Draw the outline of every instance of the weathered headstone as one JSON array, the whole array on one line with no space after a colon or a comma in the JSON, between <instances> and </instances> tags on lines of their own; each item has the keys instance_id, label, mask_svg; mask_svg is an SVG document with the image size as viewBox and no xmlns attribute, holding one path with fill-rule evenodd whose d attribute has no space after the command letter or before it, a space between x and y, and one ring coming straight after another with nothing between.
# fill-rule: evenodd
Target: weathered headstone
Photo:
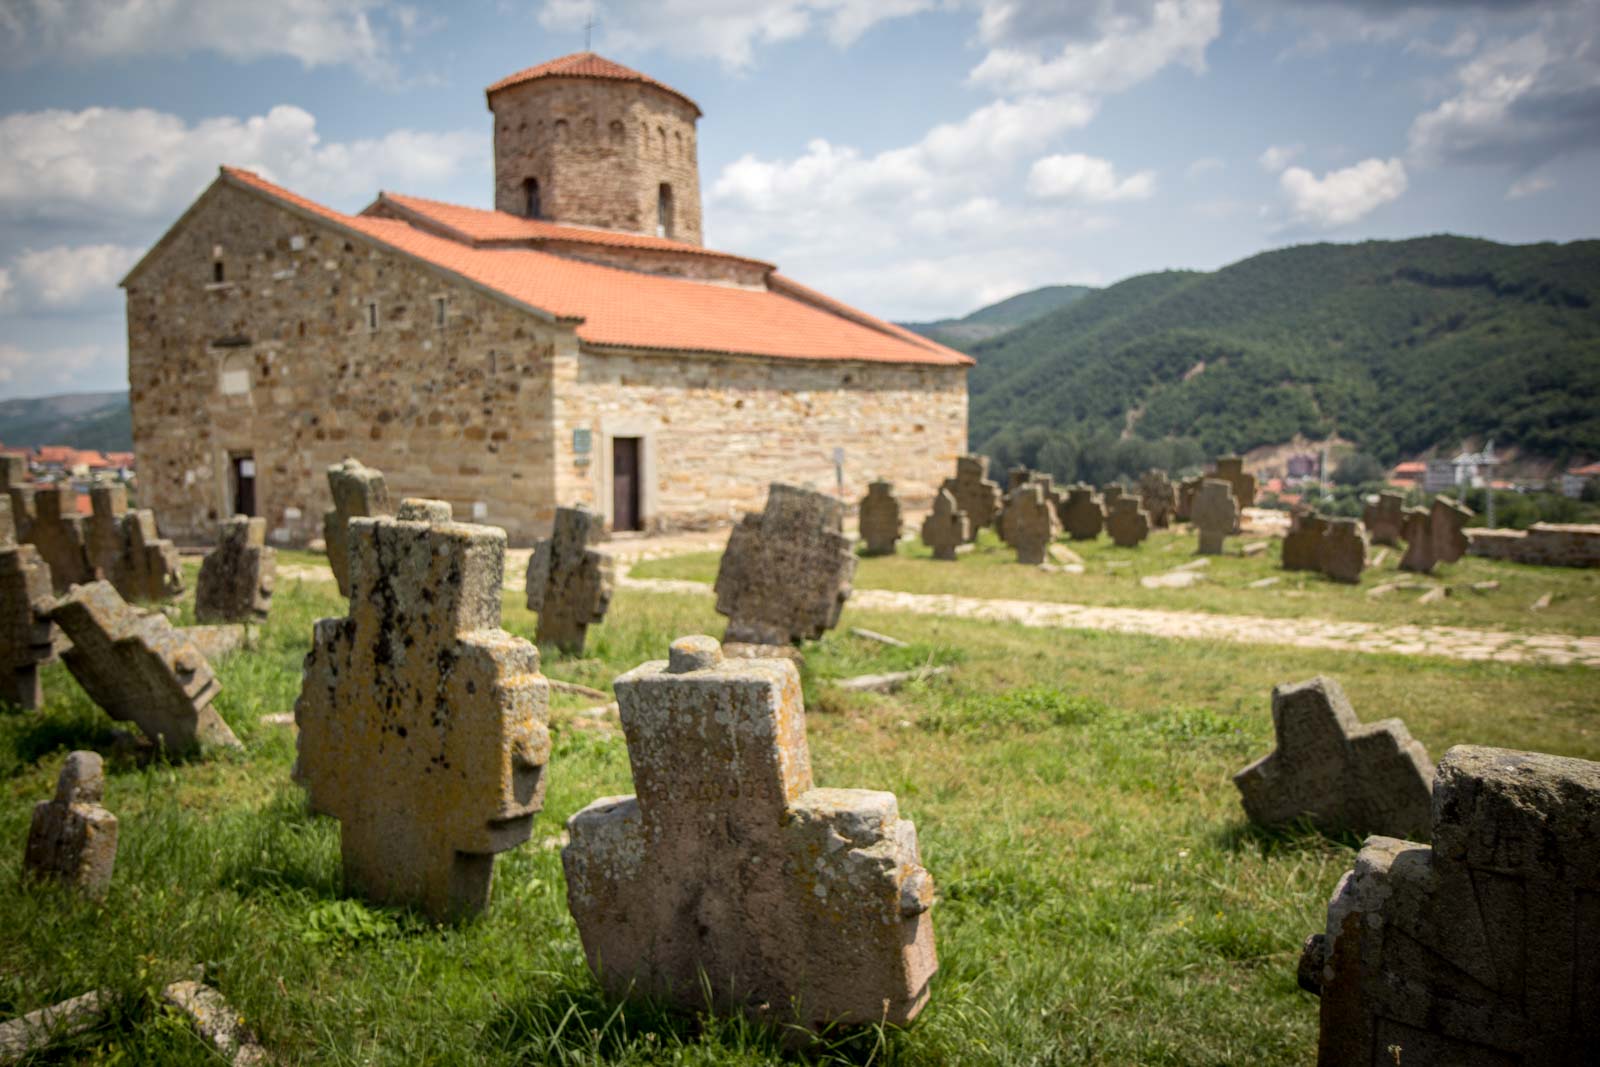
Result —
<instances>
[{"instance_id":1,"label":"weathered headstone","mask_svg":"<svg viewBox=\"0 0 1600 1067\"><path fill-rule=\"evenodd\" d=\"M25 455L17 453L0 453L0 487L7 490L27 485L31 478L28 460Z\"/></svg>"},{"instance_id":2,"label":"weathered headstone","mask_svg":"<svg viewBox=\"0 0 1600 1067\"><path fill-rule=\"evenodd\" d=\"M1047 549L1056 532L1056 519L1053 508L1046 496L1046 484L1039 482L1029 482L1012 491L1008 496L1004 518L1007 534L1007 541L1015 551L1019 563L1035 565L1044 563Z\"/></svg>"},{"instance_id":3,"label":"weathered headstone","mask_svg":"<svg viewBox=\"0 0 1600 1067\"><path fill-rule=\"evenodd\" d=\"M843 534L841 503L825 494L773 482L763 512L746 514L730 534L715 584L716 610L730 619L725 640L762 645L790 644L817 638L837 624L844 601L849 597L856 559L848 538Z\"/></svg>"},{"instance_id":4,"label":"weathered headstone","mask_svg":"<svg viewBox=\"0 0 1600 1067\"><path fill-rule=\"evenodd\" d=\"M347 529L350 518L366 516L385 516L393 514L384 477L381 471L366 467L354 458L348 458L341 463L329 467L326 472L334 506L324 514L324 538L329 565L334 575L341 595L349 596Z\"/></svg>"},{"instance_id":5,"label":"weathered headstone","mask_svg":"<svg viewBox=\"0 0 1600 1067\"><path fill-rule=\"evenodd\" d=\"M884 480L877 480L870 484L868 493L859 504L859 526L867 555L893 555L902 530L902 511L892 483Z\"/></svg>"},{"instance_id":6,"label":"weathered headstone","mask_svg":"<svg viewBox=\"0 0 1600 1067\"><path fill-rule=\"evenodd\" d=\"M1031 469L1023 465L1017 465L1008 469L1008 481L1005 489L1007 493L1030 481L1034 473Z\"/></svg>"},{"instance_id":7,"label":"weathered headstone","mask_svg":"<svg viewBox=\"0 0 1600 1067\"><path fill-rule=\"evenodd\" d=\"M1080 484L1068 487L1065 499L1059 511L1059 516L1063 527L1072 540L1089 540L1097 538L1104 527L1106 515L1101 499L1092 486Z\"/></svg>"},{"instance_id":8,"label":"weathered headstone","mask_svg":"<svg viewBox=\"0 0 1600 1067\"><path fill-rule=\"evenodd\" d=\"M268 618L275 579L275 550L265 544L265 518L237 515L220 523L217 546L204 557L196 580L195 618L202 623L262 620Z\"/></svg>"},{"instance_id":9,"label":"weathered headstone","mask_svg":"<svg viewBox=\"0 0 1600 1067\"><path fill-rule=\"evenodd\" d=\"M1432 768L1423 745L1412 738L1401 719L1389 719L1362 725L1337 681L1319 676L1306 682L1273 688L1272 711L1277 748L1233 776L1249 820L1269 828L1305 819L1324 832L1427 834L1430 816Z\"/></svg>"},{"instance_id":10,"label":"weathered headstone","mask_svg":"<svg viewBox=\"0 0 1600 1067\"><path fill-rule=\"evenodd\" d=\"M599 540L605 521L591 509L581 506L557 508L551 537L537 541L526 572L527 609L538 613L537 642L553 644L566 653L582 652L588 626L603 620L615 589L613 560L590 546Z\"/></svg>"},{"instance_id":11,"label":"weathered headstone","mask_svg":"<svg viewBox=\"0 0 1600 1067\"><path fill-rule=\"evenodd\" d=\"M1323 536L1327 529L1327 520L1314 511L1304 511L1293 514L1290 528L1284 538L1282 548L1282 567L1287 570L1320 571Z\"/></svg>"},{"instance_id":12,"label":"weathered headstone","mask_svg":"<svg viewBox=\"0 0 1600 1067\"><path fill-rule=\"evenodd\" d=\"M1328 520L1320 546L1319 561L1321 572L1332 580L1353 584L1359 582L1367 561L1368 543L1366 534L1360 522L1353 518L1336 518Z\"/></svg>"},{"instance_id":13,"label":"weathered headstone","mask_svg":"<svg viewBox=\"0 0 1600 1067\"><path fill-rule=\"evenodd\" d=\"M148 509L128 510L125 487L121 485L93 486L90 491L92 514L85 525L86 549L91 570L96 577L110 581L124 599L132 601L155 601L178 595L184 590L179 554L171 541L159 538L153 512Z\"/></svg>"},{"instance_id":14,"label":"weathered headstone","mask_svg":"<svg viewBox=\"0 0 1600 1067\"><path fill-rule=\"evenodd\" d=\"M1158 469L1150 469L1141 476L1139 487L1140 498L1152 525L1157 528L1168 528L1176 516L1177 502L1176 491L1166 471Z\"/></svg>"},{"instance_id":15,"label":"weathered headstone","mask_svg":"<svg viewBox=\"0 0 1600 1067\"><path fill-rule=\"evenodd\" d=\"M55 592L63 593L72 585L93 580L93 571L87 555L87 542L83 519L76 511L77 493L68 485L40 486L32 491L34 512L28 536L29 540L38 550L40 556L49 567Z\"/></svg>"},{"instance_id":16,"label":"weathered headstone","mask_svg":"<svg viewBox=\"0 0 1600 1067\"><path fill-rule=\"evenodd\" d=\"M1328 904L1325 931L1308 940L1299 968L1302 985L1321 996L1318 1064L1435 1064L1456 1067L1561 1067L1592 1062L1600 1043L1600 896L1600 763L1543 754L1458 745L1439 763L1432 813L1432 846L1378 836L1369 838Z\"/></svg>"},{"instance_id":17,"label":"weathered headstone","mask_svg":"<svg viewBox=\"0 0 1600 1067\"><path fill-rule=\"evenodd\" d=\"M932 550L934 559L955 560L958 546L971 540L969 518L960 510L953 495L947 490L941 489L935 496L930 514L925 518L921 530L921 539Z\"/></svg>"},{"instance_id":18,"label":"weathered headstone","mask_svg":"<svg viewBox=\"0 0 1600 1067\"><path fill-rule=\"evenodd\" d=\"M445 502L406 500L396 517L358 517L349 522L350 615L317 621L294 713L299 730L294 779L306 788L312 809L339 819L345 884L375 902L416 907L438 920L481 912L489 903L495 854L525 842L542 803L549 752L547 687L536 646L499 628L506 540L503 529L452 522Z\"/></svg>"},{"instance_id":19,"label":"weathered headstone","mask_svg":"<svg viewBox=\"0 0 1600 1067\"><path fill-rule=\"evenodd\" d=\"M1226 537L1238 528L1238 505L1228 482L1216 479L1207 479L1202 484L1192 506L1192 521L1198 532L1198 553L1205 555L1222 554Z\"/></svg>"},{"instance_id":20,"label":"weathered headstone","mask_svg":"<svg viewBox=\"0 0 1600 1067\"><path fill-rule=\"evenodd\" d=\"M1106 514L1108 518L1115 509L1116 502L1123 497L1124 493L1123 487L1118 483L1111 483L1101 488L1100 495Z\"/></svg>"},{"instance_id":21,"label":"weathered headstone","mask_svg":"<svg viewBox=\"0 0 1600 1067\"><path fill-rule=\"evenodd\" d=\"M776 1022L808 1027L907 1022L925 1005L936 964L931 919L933 880L919 862L914 825L899 817L896 797L889 792L813 787L799 675L786 660L725 660L714 638L686 637L672 643L668 660L646 663L614 681L637 795L600 798L572 817L563 856L569 901L590 966L612 993L657 995L690 1010L705 1007L706 982L716 1003Z\"/></svg>"},{"instance_id":22,"label":"weathered headstone","mask_svg":"<svg viewBox=\"0 0 1600 1067\"><path fill-rule=\"evenodd\" d=\"M988 459L980 455L963 455L957 459L957 475L943 483L941 488L952 493L959 509L968 516L970 530L968 540L974 540L982 527L994 525L1000 511L1002 497L1000 487L985 477Z\"/></svg>"},{"instance_id":23,"label":"weathered headstone","mask_svg":"<svg viewBox=\"0 0 1600 1067\"><path fill-rule=\"evenodd\" d=\"M1400 569L1418 573L1431 573L1436 561L1431 515L1427 509L1417 508L1406 508L1402 516L1402 533L1407 545L1399 565Z\"/></svg>"},{"instance_id":24,"label":"weathered headstone","mask_svg":"<svg viewBox=\"0 0 1600 1067\"><path fill-rule=\"evenodd\" d=\"M1433 554L1437 562L1455 563L1467 553L1468 540L1464 532L1465 523L1475 514L1469 509L1446 496L1436 496L1433 502L1430 513L1430 533L1433 543Z\"/></svg>"},{"instance_id":25,"label":"weathered headstone","mask_svg":"<svg viewBox=\"0 0 1600 1067\"><path fill-rule=\"evenodd\" d=\"M52 601L53 591L49 571L34 546L16 543L11 517L11 500L0 496L0 700L30 710L38 707L42 700L38 667L53 656L53 624L37 615L35 607Z\"/></svg>"},{"instance_id":26,"label":"weathered headstone","mask_svg":"<svg viewBox=\"0 0 1600 1067\"><path fill-rule=\"evenodd\" d=\"M1148 518L1136 496L1128 495L1117 498L1106 521L1107 531L1115 544L1122 547L1135 547L1147 538L1150 530Z\"/></svg>"},{"instance_id":27,"label":"weathered headstone","mask_svg":"<svg viewBox=\"0 0 1600 1067\"><path fill-rule=\"evenodd\" d=\"M1244 509L1255 506L1257 483L1254 476L1245 472L1243 468L1243 459L1235 455L1219 457L1215 462L1215 472L1207 477L1227 481L1232 491L1236 505L1241 515ZM1233 532L1239 532L1237 525Z\"/></svg>"},{"instance_id":28,"label":"weathered headstone","mask_svg":"<svg viewBox=\"0 0 1600 1067\"><path fill-rule=\"evenodd\" d=\"M1402 514L1404 507L1404 497L1399 493L1383 492L1378 494L1377 499L1364 507L1362 519L1371 544L1398 546L1401 540Z\"/></svg>"},{"instance_id":29,"label":"weathered headstone","mask_svg":"<svg viewBox=\"0 0 1600 1067\"><path fill-rule=\"evenodd\" d=\"M87 694L114 719L134 722L148 738L174 753L187 753L203 744L239 748L239 742L211 704L220 687L207 661L182 632L174 628L163 614L138 610L124 601L110 583L102 580L80 585L58 600L47 614L73 643L61 658Z\"/></svg>"},{"instance_id":30,"label":"weathered headstone","mask_svg":"<svg viewBox=\"0 0 1600 1067\"><path fill-rule=\"evenodd\" d=\"M1193 500L1198 493L1205 477L1197 475L1181 480L1177 488L1176 518L1180 521L1191 521Z\"/></svg>"},{"instance_id":31,"label":"weathered headstone","mask_svg":"<svg viewBox=\"0 0 1600 1067\"><path fill-rule=\"evenodd\" d=\"M111 882L117 850L118 824L116 817L100 805L105 792L101 755L91 751L70 752L59 775L55 797L35 805L24 858L24 869L32 876L59 880L95 898L103 898Z\"/></svg>"}]
</instances>

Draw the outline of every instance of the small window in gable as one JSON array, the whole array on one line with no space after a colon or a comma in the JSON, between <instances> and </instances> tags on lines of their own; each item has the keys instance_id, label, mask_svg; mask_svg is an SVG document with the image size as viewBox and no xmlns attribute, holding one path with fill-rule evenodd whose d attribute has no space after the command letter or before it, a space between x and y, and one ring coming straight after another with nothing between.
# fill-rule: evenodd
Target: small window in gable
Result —
<instances>
[{"instance_id":1,"label":"small window in gable","mask_svg":"<svg viewBox=\"0 0 1600 1067\"><path fill-rule=\"evenodd\" d=\"M434 304L434 318L436 327L442 328L446 325L448 304L447 297L435 297Z\"/></svg>"},{"instance_id":2,"label":"small window in gable","mask_svg":"<svg viewBox=\"0 0 1600 1067\"><path fill-rule=\"evenodd\" d=\"M376 302L370 302L366 305L367 325L369 332L376 332L379 327L379 321L378 306Z\"/></svg>"},{"instance_id":3,"label":"small window in gable","mask_svg":"<svg viewBox=\"0 0 1600 1067\"><path fill-rule=\"evenodd\" d=\"M224 263L220 260L213 262L213 283L221 283L225 281L225 270Z\"/></svg>"}]
</instances>

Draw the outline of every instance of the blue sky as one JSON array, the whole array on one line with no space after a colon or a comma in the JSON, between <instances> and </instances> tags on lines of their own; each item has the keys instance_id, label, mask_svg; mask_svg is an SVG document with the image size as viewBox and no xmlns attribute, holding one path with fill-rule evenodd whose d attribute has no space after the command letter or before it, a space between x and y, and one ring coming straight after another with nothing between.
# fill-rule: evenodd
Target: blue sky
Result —
<instances>
[{"instance_id":1,"label":"blue sky","mask_svg":"<svg viewBox=\"0 0 1600 1067\"><path fill-rule=\"evenodd\" d=\"M1600 214L1600 0L593 0L466 0L453 4L364 0L5 0L0 5L0 398L125 386L125 333L119 279L226 163L253 168L307 196L353 212L382 188L488 207L490 202L490 124L481 89L502 75L581 48L592 9L595 50L654 75L701 103L700 161L708 245L775 261L789 275L880 315L906 320L957 315L1029 287L1062 282L1101 284L1163 268L1211 269L1281 244L1460 233L1516 243L1596 237Z\"/></svg>"}]
</instances>

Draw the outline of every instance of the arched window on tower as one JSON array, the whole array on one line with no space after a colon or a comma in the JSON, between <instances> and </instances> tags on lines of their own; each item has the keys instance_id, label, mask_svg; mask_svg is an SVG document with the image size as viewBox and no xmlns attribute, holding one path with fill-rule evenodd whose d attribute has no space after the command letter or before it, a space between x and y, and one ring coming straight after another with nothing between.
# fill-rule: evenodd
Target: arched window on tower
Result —
<instances>
[{"instance_id":1,"label":"arched window on tower","mask_svg":"<svg viewBox=\"0 0 1600 1067\"><path fill-rule=\"evenodd\" d=\"M540 192L538 179L530 177L523 182L524 192L526 217L533 219L538 219L542 217L541 211Z\"/></svg>"},{"instance_id":2,"label":"arched window on tower","mask_svg":"<svg viewBox=\"0 0 1600 1067\"><path fill-rule=\"evenodd\" d=\"M658 190L658 211L657 236L668 238L673 237L673 197L671 185L667 183L661 183Z\"/></svg>"}]
</instances>

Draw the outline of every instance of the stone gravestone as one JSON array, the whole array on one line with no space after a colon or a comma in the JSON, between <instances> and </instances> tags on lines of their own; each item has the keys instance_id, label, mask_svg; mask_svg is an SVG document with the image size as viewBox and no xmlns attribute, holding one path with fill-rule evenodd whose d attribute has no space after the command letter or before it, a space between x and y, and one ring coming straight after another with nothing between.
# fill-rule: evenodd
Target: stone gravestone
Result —
<instances>
[{"instance_id":1,"label":"stone gravestone","mask_svg":"<svg viewBox=\"0 0 1600 1067\"><path fill-rule=\"evenodd\" d=\"M859 524L861 537L868 555L894 555L897 542L901 535L902 523L901 505L894 493L893 483L880 479L870 484L868 493L861 501L859 507Z\"/></svg>"},{"instance_id":2,"label":"stone gravestone","mask_svg":"<svg viewBox=\"0 0 1600 1067\"><path fill-rule=\"evenodd\" d=\"M958 546L971 540L969 518L960 511L953 495L948 490L942 489L935 496L930 514L925 518L921 530L922 541L932 550L934 559L955 560Z\"/></svg>"},{"instance_id":3,"label":"stone gravestone","mask_svg":"<svg viewBox=\"0 0 1600 1067\"><path fill-rule=\"evenodd\" d=\"M919 861L915 827L900 817L894 793L813 786L799 676L787 660L725 660L714 638L686 637L672 643L668 660L645 663L614 681L637 795L599 798L571 818L563 857L570 906L591 968L614 995L657 995L691 1011L705 1009L705 980L716 1003L778 1023L820 1029L829 1025L906 1024L925 1006L936 963L931 916L933 881Z\"/></svg>"},{"instance_id":4,"label":"stone gravestone","mask_svg":"<svg viewBox=\"0 0 1600 1067\"><path fill-rule=\"evenodd\" d=\"M1327 521L1319 552L1319 563L1321 572L1332 580L1352 584L1359 583L1367 561L1368 543L1366 534L1360 522L1353 518L1335 518Z\"/></svg>"},{"instance_id":5,"label":"stone gravestone","mask_svg":"<svg viewBox=\"0 0 1600 1067\"><path fill-rule=\"evenodd\" d=\"M1243 459L1237 455L1220 457L1215 462L1215 472L1208 477L1229 482L1238 509L1241 515L1244 509L1255 505L1257 486L1255 477L1243 470ZM1239 532L1237 526L1232 532Z\"/></svg>"},{"instance_id":6,"label":"stone gravestone","mask_svg":"<svg viewBox=\"0 0 1600 1067\"><path fill-rule=\"evenodd\" d=\"M1015 551L1019 563L1035 565L1044 563L1047 550L1056 533L1054 511L1046 495L1046 484L1039 482L1030 482L1009 493L1004 519L1008 542Z\"/></svg>"},{"instance_id":7,"label":"stone gravestone","mask_svg":"<svg viewBox=\"0 0 1600 1067\"><path fill-rule=\"evenodd\" d=\"M1465 523L1475 514L1469 509L1448 497L1438 496L1433 501L1430 513L1430 533L1433 543L1433 554L1436 562L1453 563L1459 561L1467 552L1468 540L1464 532Z\"/></svg>"},{"instance_id":8,"label":"stone gravestone","mask_svg":"<svg viewBox=\"0 0 1600 1067\"><path fill-rule=\"evenodd\" d=\"M1551 1067L1593 1063L1600 1041L1600 832L1600 763L1544 754L1458 745L1438 764L1431 846L1381 836L1369 837L1328 904L1325 931L1308 940L1300 965L1301 984L1321 996L1318 1064L1435 1064L1456 1067Z\"/></svg>"},{"instance_id":9,"label":"stone gravestone","mask_svg":"<svg viewBox=\"0 0 1600 1067\"><path fill-rule=\"evenodd\" d=\"M1030 481L1035 472L1023 465L1017 465L1008 469L1008 482L1005 490L1007 493Z\"/></svg>"},{"instance_id":10,"label":"stone gravestone","mask_svg":"<svg viewBox=\"0 0 1600 1067\"><path fill-rule=\"evenodd\" d=\"M549 754L548 691L536 646L499 628L506 533L497 528L452 522L449 503L406 500L396 517L357 517L349 523L350 616L317 621L294 714L299 731L293 778L307 790L311 809L339 819L345 885L376 903L417 907L437 921L481 912L490 901L494 855L525 842L542 803Z\"/></svg>"},{"instance_id":11,"label":"stone gravestone","mask_svg":"<svg viewBox=\"0 0 1600 1067\"><path fill-rule=\"evenodd\" d=\"M62 881L97 899L105 897L112 877L118 844L118 819L101 805L105 788L101 755L91 751L70 752L59 776L54 799L35 805L24 858L24 869L33 876Z\"/></svg>"},{"instance_id":12,"label":"stone gravestone","mask_svg":"<svg viewBox=\"0 0 1600 1067\"><path fill-rule=\"evenodd\" d=\"M195 617L200 623L259 621L268 618L275 579L275 550L265 544L265 518L237 515L219 524L218 543L203 559L196 584Z\"/></svg>"},{"instance_id":13,"label":"stone gravestone","mask_svg":"<svg viewBox=\"0 0 1600 1067\"><path fill-rule=\"evenodd\" d=\"M963 455L957 459L957 475L943 483L941 488L950 492L955 499L959 509L967 515L969 522L969 541L975 540L979 529L994 524L1000 512L1001 498L1000 486L985 477L988 461L986 457L979 455Z\"/></svg>"},{"instance_id":14,"label":"stone gravestone","mask_svg":"<svg viewBox=\"0 0 1600 1067\"><path fill-rule=\"evenodd\" d=\"M1149 533L1148 517L1136 497L1130 495L1117 497L1106 522L1107 531L1116 545L1123 547L1135 547L1147 538Z\"/></svg>"},{"instance_id":15,"label":"stone gravestone","mask_svg":"<svg viewBox=\"0 0 1600 1067\"><path fill-rule=\"evenodd\" d=\"M1406 550L1398 566L1401 569L1417 573L1431 573L1436 561L1430 511L1420 508L1406 508L1402 516L1402 532L1406 542Z\"/></svg>"},{"instance_id":16,"label":"stone gravestone","mask_svg":"<svg viewBox=\"0 0 1600 1067\"><path fill-rule=\"evenodd\" d=\"M0 700L28 710L39 708L42 698L38 667L53 656L53 626L35 612L35 604L48 604L54 598L49 570L34 546L16 543L11 518L11 500L0 496Z\"/></svg>"},{"instance_id":17,"label":"stone gravestone","mask_svg":"<svg viewBox=\"0 0 1600 1067\"><path fill-rule=\"evenodd\" d=\"M729 619L725 641L763 645L785 645L816 638L837 624L844 601L849 597L856 560L850 541L842 532L842 507L838 501L824 494L774 482L762 513L747 513L732 531L715 580L716 610Z\"/></svg>"},{"instance_id":18,"label":"stone gravestone","mask_svg":"<svg viewBox=\"0 0 1600 1067\"><path fill-rule=\"evenodd\" d=\"M1097 538L1104 526L1106 515L1100 498L1091 485L1078 484L1068 488L1059 516L1063 527L1072 540L1089 540Z\"/></svg>"},{"instance_id":19,"label":"stone gravestone","mask_svg":"<svg viewBox=\"0 0 1600 1067\"><path fill-rule=\"evenodd\" d=\"M350 518L361 516L385 516L393 514L384 477L381 471L366 467L352 457L327 469L327 476L334 505L324 516L324 538L328 560L341 595L349 596L348 559L346 532Z\"/></svg>"},{"instance_id":20,"label":"stone gravestone","mask_svg":"<svg viewBox=\"0 0 1600 1067\"><path fill-rule=\"evenodd\" d=\"M1108 518L1115 509L1116 502L1123 497L1123 487L1117 483L1111 483L1101 488L1100 494L1105 512Z\"/></svg>"},{"instance_id":21,"label":"stone gravestone","mask_svg":"<svg viewBox=\"0 0 1600 1067\"><path fill-rule=\"evenodd\" d=\"M589 546L598 541L604 525L602 517L582 505L557 509L550 538L537 541L526 572L526 607L538 614L537 640L541 644L552 643L564 652L582 653L588 626L603 620L615 588L614 565L611 558Z\"/></svg>"},{"instance_id":22,"label":"stone gravestone","mask_svg":"<svg viewBox=\"0 0 1600 1067\"><path fill-rule=\"evenodd\" d=\"M211 704L220 687L207 661L182 632L174 628L163 614L138 610L125 602L110 583L102 580L80 585L57 601L46 617L58 624L73 645L60 655L72 674L90 697L114 719L134 722L148 738L172 753L189 753L202 744L240 748L235 736Z\"/></svg>"},{"instance_id":23,"label":"stone gravestone","mask_svg":"<svg viewBox=\"0 0 1600 1067\"><path fill-rule=\"evenodd\" d=\"M1328 526L1327 520L1314 511L1304 511L1293 514L1290 530L1285 534L1282 547L1282 567L1286 570L1316 571L1321 569L1321 558L1323 538Z\"/></svg>"},{"instance_id":24,"label":"stone gravestone","mask_svg":"<svg viewBox=\"0 0 1600 1067\"><path fill-rule=\"evenodd\" d=\"M7 490L12 488L25 486L30 480L29 464L27 456L19 453L0 453L0 486Z\"/></svg>"},{"instance_id":25,"label":"stone gravestone","mask_svg":"<svg viewBox=\"0 0 1600 1067\"><path fill-rule=\"evenodd\" d=\"M1273 689L1272 710L1277 748L1233 776L1249 820L1269 828L1305 819L1324 832L1381 833L1427 835L1430 816L1432 768L1423 745L1413 739L1399 718L1362 725L1337 681L1319 676L1306 682Z\"/></svg>"},{"instance_id":26,"label":"stone gravestone","mask_svg":"<svg viewBox=\"0 0 1600 1067\"><path fill-rule=\"evenodd\" d=\"M87 542L83 519L76 512L77 493L69 486L42 486L33 491L34 516L30 526L29 539L49 567L55 593L64 593L72 585L93 580L93 571L87 553Z\"/></svg>"},{"instance_id":27,"label":"stone gravestone","mask_svg":"<svg viewBox=\"0 0 1600 1067\"><path fill-rule=\"evenodd\" d=\"M1176 516L1177 502L1175 489L1170 480L1166 471L1158 469L1150 469L1141 476L1139 487L1140 498L1152 525L1157 528L1168 528Z\"/></svg>"},{"instance_id":28,"label":"stone gravestone","mask_svg":"<svg viewBox=\"0 0 1600 1067\"><path fill-rule=\"evenodd\" d=\"M1192 504L1204 479L1203 475L1182 479L1178 486L1177 492L1176 517L1179 521L1190 521L1192 514Z\"/></svg>"},{"instance_id":29,"label":"stone gravestone","mask_svg":"<svg viewBox=\"0 0 1600 1067\"><path fill-rule=\"evenodd\" d=\"M1372 544L1395 546L1400 545L1404 502L1403 495L1384 491L1375 501L1366 505L1363 511L1362 520Z\"/></svg>"},{"instance_id":30,"label":"stone gravestone","mask_svg":"<svg viewBox=\"0 0 1600 1067\"><path fill-rule=\"evenodd\" d=\"M124 599L132 601L156 601L179 595L184 590L179 554L171 541L159 538L153 511L146 509L127 510L126 487L120 485L94 486L90 492L92 514L87 523L86 544L90 567L96 576L110 581Z\"/></svg>"},{"instance_id":31,"label":"stone gravestone","mask_svg":"<svg viewBox=\"0 0 1600 1067\"><path fill-rule=\"evenodd\" d=\"M1205 479L1192 505L1192 521L1198 531L1198 553L1205 555L1222 554L1226 537L1238 528L1238 506L1228 482L1216 479Z\"/></svg>"}]
</instances>

